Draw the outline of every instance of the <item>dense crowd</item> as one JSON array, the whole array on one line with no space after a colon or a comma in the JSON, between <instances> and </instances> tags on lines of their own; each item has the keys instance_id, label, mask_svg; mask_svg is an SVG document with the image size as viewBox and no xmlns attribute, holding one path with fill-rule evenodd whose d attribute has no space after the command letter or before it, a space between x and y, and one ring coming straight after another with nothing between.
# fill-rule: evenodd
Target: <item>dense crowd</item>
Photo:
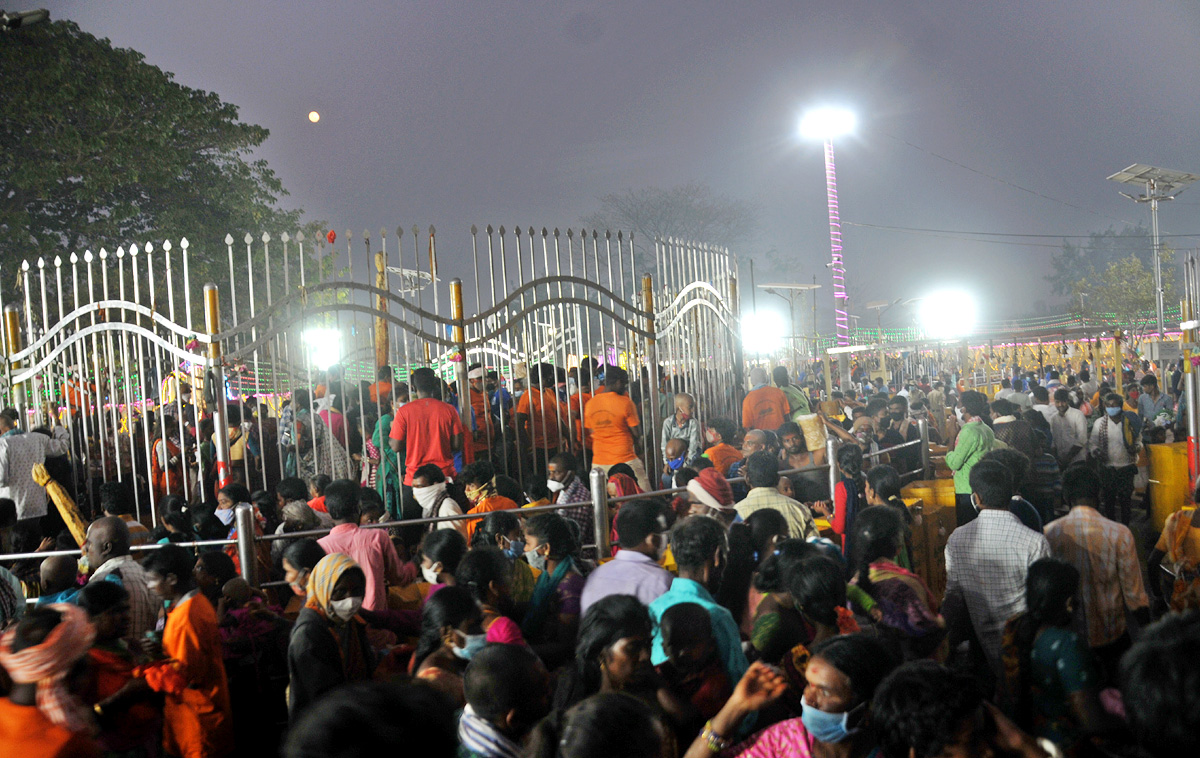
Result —
<instances>
[{"instance_id":1,"label":"dense crowd","mask_svg":"<svg viewBox=\"0 0 1200 758\"><path fill-rule=\"evenodd\" d=\"M230 404L230 476L217 467L211 420L188 403L145 431L150 464L138 475L136 443L122 472L95 470L97 440L80 437L82 406L43 413L69 425L26 430L20 412L0 411L0 532L6 552L49 555L6 562L0 573L0 748L12 756L348 756L409 749L429 756L838 757L1187 755L1200 722L1200 529L1191 506L1170 513L1160 532L1149 517L1147 446L1174 441L1181 397L1176 367L1133 366L1122 376L1091 377L1087 365L1031 372L1010 368L992 399L945 374L889 384L857 372L827 395L818 377L756 367L749 372L740 419L697 417L698 400L673 380L589 363L567 372L542 364L514 382L472 365L466 399L426 367L398 382L387 366L369 386L351 385L336 367L274 409L254 403ZM928 461L952 483L956 498L937 547L945 567L934 569L918 555L937 506L907 496ZM599 469L610 499L606 511L593 509L588 478ZM661 430L641 433L650 403L658 403ZM238 552L239 529L253 528L254 549Z\"/></svg>"}]
</instances>

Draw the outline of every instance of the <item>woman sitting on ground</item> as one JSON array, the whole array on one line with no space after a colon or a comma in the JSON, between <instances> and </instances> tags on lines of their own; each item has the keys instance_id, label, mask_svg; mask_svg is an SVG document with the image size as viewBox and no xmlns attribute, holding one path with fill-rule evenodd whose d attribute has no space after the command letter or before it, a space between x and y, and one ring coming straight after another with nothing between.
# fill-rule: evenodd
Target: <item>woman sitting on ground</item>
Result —
<instances>
[{"instance_id":1,"label":"woman sitting on ground","mask_svg":"<svg viewBox=\"0 0 1200 758\"><path fill-rule=\"evenodd\" d=\"M482 627L482 613L476 600L466 589L459 587L444 587L429 599L422 611L421 632L410 668L417 679L423 680L453 700L457 709L466 705L463 687L463 674L471 657L488 643Z\"/></svg>"}]
</instances>

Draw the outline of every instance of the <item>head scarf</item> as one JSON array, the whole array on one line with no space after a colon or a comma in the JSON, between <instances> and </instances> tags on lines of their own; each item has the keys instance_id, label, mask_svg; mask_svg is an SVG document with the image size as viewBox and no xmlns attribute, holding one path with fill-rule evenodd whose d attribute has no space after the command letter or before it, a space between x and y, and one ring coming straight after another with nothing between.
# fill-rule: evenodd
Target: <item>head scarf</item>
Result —
<instances>
[{"instance_id":1,"label":"head scarf","mask_svg":"<svg viewBox=\"0 0 1200 758\"><path fill-rule=\"evenodd\" d=\"M351 557L343 553L331 553L320 560L311 572L308 581L306 606L320 613L333 623L340 626L344 623L330 609L331 596L338 580L347 570L360 567Z\"/></svg>"},{"instance_id":2,"label":"head scarf","mask_svg":"<svg viewBox=\"0 0 1200 758\"><path fill-rule=\"evenodd\" d=\"M769 380L768 374L764 368L760 367L754 367L750 373L750 384L755 388L767 385Z\"/></svg>"},{"instance_id":3,"label":"head scarf","mask_svg":"<svg viewBox=\"0 0 1200 758\"><path fill-rule=\"evenodd\" d=\"M0 638L0 661L15 684L37 683L36 700L37 708L53 723L74 732L93 732L94 722L88 709L68 690L63 681L75 662L86 655L95 637L95 631L85 611L72 604L51 604L49 608L60 613L62 618L41 643L14 653L11 649L17 630L12 628Z\"/></svg>"},{"instance_id":4,"label":"head scarf","mask_svg":"<svg viewBox=\"0 0 1200 758\"><path fill-rule=\"evenodd\" d=\"M697 477L688 482L687 488L689 493L695 496L700 502L709 507L718 510L732 510L734 506L734 501L731 488L727 480L714 468L704 468Z\"/></svg>"},{"instance_id":5,"label":"head scarf","mask_svg":"<svg viewBox=\"0 0 1200 758\"><path fill-rule=\"evenodd\" d=\"M614 497L618 497L642 494L643 492L637 484L636 480L627 474L616 474L610 477L608 481L612 484L615 490Z\"/></svg>"}]
</instances>

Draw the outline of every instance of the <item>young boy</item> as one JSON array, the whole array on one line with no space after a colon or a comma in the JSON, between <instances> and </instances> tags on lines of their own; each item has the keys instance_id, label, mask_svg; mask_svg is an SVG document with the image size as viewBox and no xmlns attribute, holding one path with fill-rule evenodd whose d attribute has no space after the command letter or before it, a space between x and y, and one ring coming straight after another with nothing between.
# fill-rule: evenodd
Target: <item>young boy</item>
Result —
<instances>
[{"instance_id":1,"label":"young boy","mask_svg":"<svg viewBox=\"0 0 1200 758\"><path fill-rule=\"evenodd\" d=\"M723 476L728 476L730 466L735 462L743 459L742 452L731 444L736 438L736 429L731 421L721 418L714 419L709 423L706 436L710 446L703 454Z\"/></svg>"},{"instance_id":2,"label":"young boy","mask_svg":"<svg viewBox=\"0 0 1200 758\"><path fill-rule=\"evenodd\" d=\"M655 668L670 689L679 696L688 700L704 719L712 719L721 709L732 693L732 685L724 666L718 655L708 612L700 605L693 603L681 603L667 608L660 620L664 649L669 659Z\"/></svg>"},{"instance_id":3,"label":"young boy","mask_svg":"<svg viewBox=\"0 0 1200 758\"><path fill-rule=\"evenodd\" d=\"M693 397L685 392L674 395L675 414L664 419L661 434L660 450L665 461L672 460L667 451L668 443L672 440L683 440L687 446L687 459L682 465L691 465L700 455L702 448L700 425L694 414L695 403Z\"/></svg>"}]
</instances>

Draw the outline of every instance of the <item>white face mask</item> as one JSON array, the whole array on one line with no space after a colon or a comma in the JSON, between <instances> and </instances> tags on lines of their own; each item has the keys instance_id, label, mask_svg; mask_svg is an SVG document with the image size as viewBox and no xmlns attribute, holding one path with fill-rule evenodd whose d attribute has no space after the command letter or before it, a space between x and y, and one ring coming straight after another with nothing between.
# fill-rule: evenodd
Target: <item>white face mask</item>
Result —
<instances>
[{"instance_id":1,"label":"white face mask","mask_svg":"<svg viewBox=\"0 0 1200 758\"><path fill-rule=\"evenodd\" d=\"M959 422L964 422L964 416L963 411L961 407L955 407L955 414Z\"/></svg>"},{"instance_id":2,"label":"white face mask","mask_svg":"<svg viewBox=\"0 0 1200 758\"><path fill-rule=\"evenodd\" d=\"M215 511L215 515L223 524L228 526L233 522L235 513L233 508L227 509L219 509Z\"/></svg>"},{"instance_id":3,"label":"white face mask","mask_svg":"<svg viewBox=\"0 0 1200 758\"><path fill-rule=\"evenodd\" d=\"M423 516L428 517L431 513L433 507L441 500L442 496L446 491L446 482L439 482L425 487L414 487L412 490L415 498L422 509Z\"/></svg>"},{"instance_id":4,"label":"white face mask","mask_svg":"<svg viewBox=\"0 0 1200 758\"><path fill-rule=\"evenodd\" d=\"M441 568L441 563L436 563L429 567L422 566L421 569L425 581L431 584L435 584L439 582L439 576Z\"/></svg>"},{"instance_id":5,"label":"white face mask","mask_svg":"<svg viewBox=\"0 0 1200 758\"><path fill-rule=\"evenodd\" d=\"M562 491L565 487L564 483L557 481L553 479L547 479L547 487L552 493L556 493Z\"/></svg>"},{"instance_id":6,"label":"white face mask","mask_svg":"<svg viewBox=\"0 0 1200 758\"><path fill-rule=\"evenodd\" d=\"M362 607L364 598L362 596L346 598L342 600L332 601L330 604L330 611L342 621L347 621L354 617Z\"/></svg>"}]
</instances>

